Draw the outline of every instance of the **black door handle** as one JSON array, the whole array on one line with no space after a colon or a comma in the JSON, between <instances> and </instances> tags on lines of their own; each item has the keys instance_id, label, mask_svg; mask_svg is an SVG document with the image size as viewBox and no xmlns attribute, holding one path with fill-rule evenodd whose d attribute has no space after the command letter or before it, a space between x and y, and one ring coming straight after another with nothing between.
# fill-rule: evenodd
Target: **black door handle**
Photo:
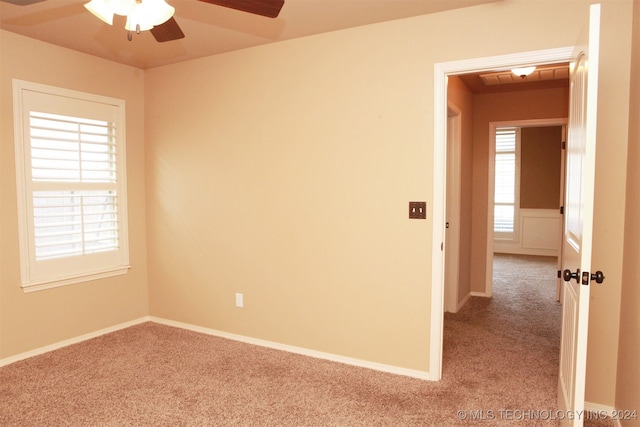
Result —
<instances>
[{"instance_id":1,"label":"black door handle","mask_svg":"<svg viewBox=\"0 0 640 427\"><path fill-rule=\"evenodd\" d=\"M578 268L575 273L572 273L569 269L565 269L563 272L563 280L568 283L571 279L575 279L577 283L580 283L580 271Z\"/></svg>"},{"instance_id":2,"label":"black door handle","mask_svg":"<svg viewBox=\"0 0 640 427\"><path fill-rule=\"evenodd\" d=\"M593 281L594 280L599 284L603 283L605 277L602 271L596 271L596 272L591 274L590 279L591 280Z\"/></svg>"},{"instance_id":3,"label":"black door handle","mask_svg":"<svg viewBox=\"0 0 640 427\"><path fill-rule=\"evenodd\" d=\"M596 281L596 283L600 284L604 282L605 277L602 271L597 271L591 274L585 271L582 274L581 280L583 285L588 285L590 281ZM558 270L558 278L563 278L564 282L568 282L572 279L575 279L577 283L580 283L580 269L577 269L575 273L572 273L568 268L563 271Z\"/></svg>"}]
</instances>

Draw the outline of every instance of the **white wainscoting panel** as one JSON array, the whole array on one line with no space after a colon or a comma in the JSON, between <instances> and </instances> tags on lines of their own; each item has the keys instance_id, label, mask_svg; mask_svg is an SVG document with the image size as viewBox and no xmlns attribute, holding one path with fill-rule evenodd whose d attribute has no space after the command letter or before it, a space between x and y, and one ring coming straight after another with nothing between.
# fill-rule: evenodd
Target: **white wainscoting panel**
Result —
<instances>
[{"instance_id":1,"label":"white wainscoting panel","mask_svg":"<svg viewBox=\"0 0 640 427\"><path fill-rule=\"evenodd\" d=\"M560 248L562 225L562 217L557 209L520 209L518 237L516 241L507 241L499 239L494 239L494 252L499 253L504 253L549 256L558 256Z\"/></svg>"}]
</instances>

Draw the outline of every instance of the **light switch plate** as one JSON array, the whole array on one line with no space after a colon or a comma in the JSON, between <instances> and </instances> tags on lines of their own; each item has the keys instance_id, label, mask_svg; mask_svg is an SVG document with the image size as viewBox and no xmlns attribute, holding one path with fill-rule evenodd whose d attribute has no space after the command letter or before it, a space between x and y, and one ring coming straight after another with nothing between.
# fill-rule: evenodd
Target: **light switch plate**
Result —
<instances>
[{"instance_id":1,"label":"light switch plate","mask_svg":"<svg viewBox=\"0 0 640 427\"><path fill-rule=\"evenodd\" d=\"M409 201L409 219L426 219L426 202L413 202Z\"/></svg>"}]
</instances>

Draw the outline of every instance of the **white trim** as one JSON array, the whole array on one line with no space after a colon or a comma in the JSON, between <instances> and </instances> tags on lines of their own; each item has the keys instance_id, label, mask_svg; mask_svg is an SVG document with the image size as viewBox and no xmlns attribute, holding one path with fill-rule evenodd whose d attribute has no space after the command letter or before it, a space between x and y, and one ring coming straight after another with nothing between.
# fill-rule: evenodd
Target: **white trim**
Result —
<instances>
[{"instance_id":1,"label":"white trim","mask_svg":"<svg viewBox=\"0 0 640 427\"><path fill-rule=\"evenodd\" d=\"M469 293L457 304L456 308L456 312L458 312L469 300L473 295L471 294L473 293Z\"/></svg>"},{"instance_id":2,"label":"white trim","mask_svg":"<svg viewBox=\"0 0 640 427\"><path fill-rule=\"evenodd\" d=\"M0 367L8 365L25 359L43 354L65 347L85 341L110 333L124 329L143 323L150 321L150 317L146 316L133 320L85 334L72 338L32 350L2 359L0 359Z\"/></svg>"},{"instance_id":3,"label":"white trim","mask_svg":"<svg viewBox=\"0 0 640 427\"><path fill-rule=\"evenodd\" d=\"M461 185L460 181L461 169L461 110L455 105L449 102L447 117L447 144L446 153L447 157L446 172L447 179L446 204L446 216L445 220L450 226L446 229L445 252L445 280L446 286L444 291L445 305L445 311L458 312L460 305L458 301L460 281L459 274L460 230Z\"/></svg>"},{"instance_id":4,"label":"white trim","mask_svg":"<svg viewBox=\"0 0 640 427\"><path fill-rule=\"evenodd\" d=\"M275 342L217 330L199 326L151 316L149 320L153 322L209 335L228 339L249 344L316 358L374 370L426 380L431 380L429 373L423 371L415 370L348 357L279 343Z\"/></svg>"},{"instance_id":5,"label":"white trim","mask_svg":"<svg viewBox=\"0 0 640 427\"><path fill-rule=\"evenodd\" d=\"M483 297L487 298L491 297L491 295L486 293L487 292L482 292L472 291L471 293L470 291L470 296L475 297Z\"/></svg>"},{"instance_id":6,"label":"white trim","mask_svg":"<svg viewBox=\"0 0 640 427\"><path fill-rule=\"evenodd\" d=\"M434 111L433 177L433 209L432 256L431 301L431 316L429 341L429 372L432 379L439 381L442 377L442 358L444 303L444 271L445 267L443 246L445 239L446 182L446 147L447 139L446 135L448 102L447 89L447 74L445 64L435 63L434 68L434 78L435 82L434 93L435 106Z\"/></svg>"},{"instance_id":7,"label":"white trim","mask_svg":"<svg viewBox=\"0 0 640 427\"><path fill-rule=\"evenodd\" d=\"M490 172L488 175L488 211L491 211L491 221L487 223L487 239L494 239L494 252L495 250L495 243L499 240L513 242L517 242L519 238L521 225L519 220L520 202L520 182L521 160L521 132L520 127L514 126L500 126L496 124L500 122L489 122L489 162L488 169ZM514 146L515 162L514 186L515 188L514 201L510 204L514 206L513 229L512 233L495 233L495 190L496 186L495 179L496 153L496 134L499 129L504 129L506 128L515 128L509 130L514 132L515 142Z\"/></svg>"},{"instance_id":8,"label":"white trim","mask_svg":"<svg viewBox=\"0 0 640 427\"><path fill-rule=\"evenodd\" d=\"M127 185L126 176L126 123L125 100L16 79L12 79L13 97L15 160L16 164L16 186L18 206L18 224L21 284L24 292L37 291L126 273L130 267L129 262ZM115 123L117 151L116 162L117 180L114 187L118 195L118 246L116 250L97 253L82 257L82 261L78 261L78 257L62 257L54 260L36 261L34 245L33 226L33 209L31 196L27 196L34 187L31 176L30 143L24 139L29 135L24 129L30 127L25 113L36 106L58 114L68 115L82 114L87 118L108 118ZM77 111L89 107L88 111ZM52 102L55 97L55 108Z\"/></svg>"},{"instance_id":9,"label":"white trim","mask_svg":"<svg viewBox=\"0 0 640 427\"><path fill-rule=\"evenodd\" d=\"M488 199L487 210L485 262L484 292L488 297L492 297L493 271L493 254L495 250L494 245L494 232L495 210L493 199L495 188L495 128L492 128L492 123L489 123L490 132L489 147L489 152L487 168L487 195Z\"/></svg>"},{"instance_id":10,"label":"white trim","mask_svg":"<svg viewBox=\"0 0 640 427\"><path fill-rule=\"evenodd\" d=\"M444 241L444 221L446 181L445 169L446 159L445 151L446 146L447 94L447 76L451 75L501 69L506 70L518 65L541 65L562 62L569 62L573 57L574 46L558 48L489 57L469 59L434 64L434 134L433 157L433 222L431 296L431 318L429 364L429 377L437 381L442 378L442 348L443 324L444 254L440 246ZM493 239L488 239L487 246L492 245Z\"/></svg>"},{"instance_id":11,"label":"white trim","mask_svg":"<svg viewBox=\"0 0 640 427\"><path fill-rule=\"evenodd\" d=\"M599 404L585 401L584 406L584 410L595 413L597 419L601 415L605 415L611 418L614 413L619 412L616 408L612 406ZM615 426L622 426L620 418L612 419Z\"/></svg>"},{"instance_id":12,"label":"white trim","mask_svg":"<svg viewBox=\"0 0 640 427\"><path fill-rule=\"evenodd\" d=\"M562 216L559 209L521 208L519 214L520 229L517 241L503 241L494 238L494 253L547 256L551 256L555 257L559 256L561 245L559 237L562 227ZM555 227L557 228L556 233L552 233Z\"/></svg>"},{"instance_id":13,"label":"white trim","mask_svg":"<svg viewBox=\"0 0 640 427\"><path fill-rule=\"evenodd\" d=\"M86 274L76 275L66 278L54 280L34 281L27 286L23 286L23 291L27 293L64 286L110 277L126 274L131 267L128 264L123 266L97 272Z\"/></svg>"},{"instance_id":14,"label":"white trim","mask_svg":"<svg viewBox=\"0 0 640 427\"><path fill-rule=\"evenodd\" d=\"M40 355L71 345L147 322L152 322L164 325L228 339L236 341L316 358L374 370L399 375L425 380L433 380L428 372L415 370L338 355L279 343L221 331L195 325L174 321L153 316L145 316L140 318L82 335L12 356L0 360L0 367L4 366L32 357Z\"/></svg>"},{"instance_id":15,"label":"white trim","mask_svg":"<svg viewBox=\"0 0 640 427\"><path fill-rule=\"evenodd\" d=\"M615 410L616 409L612 406L599 404L585 401L585 410L587 411L600 412L605 412L609 417Z\"/></svg>"},{"instance_id":16,"label":"white trim","mask_svg":"<svg viewBox=\"0 0 640 427\"><path fill-rule=\"evenodd\" d=\"M431 380L429 373L423 371L415 370L348 357L279 343L221 331L153 316L145 316L137 319L59 342L22 353L0 360L0 367L78 343L147 322L152 322L164 325L232 340L302 355L368 369L425 380Z\"/></svg>"}]
</instances>

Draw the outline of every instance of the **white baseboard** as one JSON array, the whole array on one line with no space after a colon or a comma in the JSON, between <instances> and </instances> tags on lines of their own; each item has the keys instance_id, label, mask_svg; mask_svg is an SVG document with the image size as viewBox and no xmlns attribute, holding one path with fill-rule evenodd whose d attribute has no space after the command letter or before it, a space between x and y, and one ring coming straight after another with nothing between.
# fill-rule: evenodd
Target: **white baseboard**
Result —
<instances>
[{"instance_id":1,"label":"white baseboard","mask_svg":"<svg viewBox=\"0 0 640 427\"><path fill-rule=\"evenodd\" d=\"M503 254L520 255L541 256L545 256L556 257L559 255L557 250L553 249L536 249L528 248L510 247L506 245L502 244L498 244L498 242L494 241L494 253Z\"/></svg>"},{"instance_id":2,"label":"white baseboard","mask_svg":"<svg viewBox=\"0 0 640 427\"><path fill-rule=\"evenodd\" d=\"M331 361L359 367L426 380L437 380L429 372L414 370L353 358L278 343L221 331L166 319L150 316L146 316L66 340L12 356L0 360L0 367L78 343L149 321L205 334L229 339L250 344Z\"/></svg>"},{"instance_id":3,"label":"white baseboard","mask_svg":"<svg viewBox=\"0 0 640 427\"><path fill-rule=\"evenodd\" d=\"M485 292L481 292L474 291L470 292L470 296L477 297L491 297L491 295Z\"/></svg>"},{"instance_id":4,"label":"white baseboard","mask_svg":"<svg viewBox=\"0 0 640 427\"><path fill-rule=\"evenodd\" d=\"M457 304L456 308L456 312L458 312L468 301L471 298L472 294L473 293L469 293Z\"/></svg>"},{"instance_id":5,"label":"white baseboard","mask_svg":"<svg viewBox=\"0 0 640 427\"><path fill-rule=\"evenodd\" d=\"M586 411L592 412L591 417L594 418L601 418L605 415L609 417L616 413L616 409L611 406L603 405L585 401L584 407ZM613 422L616 427L621 427L621 422L619 418L615 418L617 419L613 419Z\"/></svg>"},{"instance_id":6,"label":"white baseboard","mask_svg":"<svg viewBox=\"0 0 640 427\"><path fill-rule=\"evenodd\" d=\"M150 321L150 317L146 316L141 318L126 322L113 326L89 333L32 350L2 359L0 359L0 367L8 365L12 363L62 348L70 345L75 344L103 335L123 329L142 323Z\"/></svg>"},{"instance_id":7,"label":"white baseboard","mask_svg":"<svg viewBox=\"0 0 640 427\"><path fill-rule=\"evenodd\" d=\"M250 337L221 331L203 327L151 316L150 320L157 323L184 329L241 342L307 356L374 370L426 380L435 380L429 372L409 369L353 358L313 350Z\"/></svg>"}]
</instances>

